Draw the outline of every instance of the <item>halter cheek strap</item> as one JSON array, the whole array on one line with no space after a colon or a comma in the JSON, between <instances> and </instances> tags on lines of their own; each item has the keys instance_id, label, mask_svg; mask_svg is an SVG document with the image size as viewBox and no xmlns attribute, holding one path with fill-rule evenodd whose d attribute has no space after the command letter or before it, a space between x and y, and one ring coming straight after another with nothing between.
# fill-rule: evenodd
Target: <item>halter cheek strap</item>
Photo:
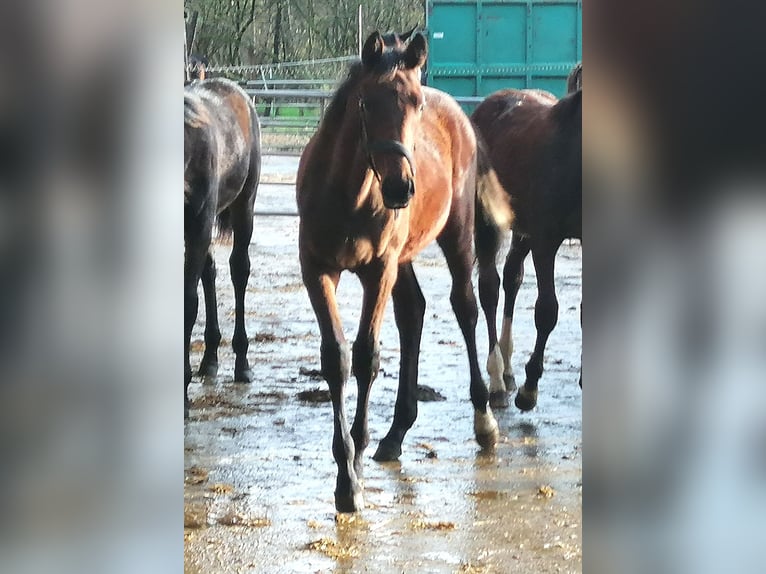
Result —
<instances>
[{"instance_id":1,"label":"halter cheek strap","mask_svg":"<svg viewBox=\"0 0 766 574\"><path fill-rule=\"evenodd\" d=\"M405 158L409 165L413 178L416 173L414 161L411 153L400 140L370 140L367 127L366 110L363 99L360 95L359 102L359 107L361 122L361 130L363 143L367 158L368 163L378 181L382 179L378 171L372 154L378 152L389 153L393 153Z\"/></svg>"}]
</instances>

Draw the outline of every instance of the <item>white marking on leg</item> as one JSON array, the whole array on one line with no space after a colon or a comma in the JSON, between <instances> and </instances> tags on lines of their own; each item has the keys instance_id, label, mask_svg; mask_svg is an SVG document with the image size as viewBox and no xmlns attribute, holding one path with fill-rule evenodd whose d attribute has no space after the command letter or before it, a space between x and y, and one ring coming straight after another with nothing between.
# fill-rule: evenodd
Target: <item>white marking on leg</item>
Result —
<instances>
[{"instance_id":1,"label":"white marking on leg","mask_svg":"<svg viewBox=\"0 0 766 574\"><path fill-rule=\"evenodd\" d=\"M512 368L511 359L513 351L512 324L511 319L507 317L504 317L499 345L502 356L504 367L503 373L512 378Z\"/></svg>"},{"instance_id":2,"label":"white marking on leg","mask_svg":"<svg viewBox=\"0 0 766 574\"><path fill-rule=\"evenodd\" d=\"M499 429L498 424L492 412L491 408L487 404L486 413L482 413L476 409L474 413L474 430L476 438L483 437L489 437L490 441L484 441L492 444L496 443L499 436Z\"/></svg>"},{"instance_id":3,"label":"white marking on leg","mask_svg":"<svg viewBox=\"0 0 766 574\"><path fill-rule=\"evenodd\" d=\"M506 389L502 374L503 374L504 364L498 344L496 344L489 355L487 363L487 371L490 376L490 393L500 392L505 393Z\"/></svg>"}]
</instances>

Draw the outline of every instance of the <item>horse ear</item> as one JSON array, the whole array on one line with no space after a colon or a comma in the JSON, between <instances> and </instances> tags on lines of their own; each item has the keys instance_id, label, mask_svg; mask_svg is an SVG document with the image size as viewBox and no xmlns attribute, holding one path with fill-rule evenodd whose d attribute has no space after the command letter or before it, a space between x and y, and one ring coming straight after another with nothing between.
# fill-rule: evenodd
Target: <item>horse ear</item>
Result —
<instances>
[{"instance_id":1,"label":"horse ear","mask_svg":"<svg viewBox=\"0 0 766 574\"><path fill-rule=\"evenodd\" d=\"M425 63L427 58L427 45L425 37L421 33L417 33L410 42L406 50L405 59L406 68L410 69L418 67L422 67Z\"/></svg>"},{"instance_id":2,"label":"horse ear","mask_svg":"<svg viewBox=\"0 0 766 574\"><path fill-rule=\"evenodd\" d=\"M413 33L418 27L419 24L418 24L408 31L403 33L399 35L399 37L402 43L406 43L407 41Z\"/></svg>"},{"instance_id":3,"label":"horse ear","mask_svg":"<svg viewBox=\"0 0 766 574\"><path fill-rule=\"evenodd\" d=\"M362 61L365 68L370 69L374 68L381 58L384 48L384 42L382 37L378 31L374 31L367 39L362 50Z\"/></svg>"}]
</instances>

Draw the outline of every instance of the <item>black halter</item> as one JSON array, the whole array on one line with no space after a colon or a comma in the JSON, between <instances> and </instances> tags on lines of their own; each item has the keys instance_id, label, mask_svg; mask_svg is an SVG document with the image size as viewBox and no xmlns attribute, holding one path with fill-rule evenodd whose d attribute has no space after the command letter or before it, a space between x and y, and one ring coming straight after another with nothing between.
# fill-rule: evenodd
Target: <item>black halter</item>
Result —
<instances>
[{"instance_id":1,"label":"black halter","mask_svg":"<svg viewBox=\"0 0 766 574\"><path fill-rule=\"evenodd\" d=\"M372 154L376 152L389 152L394 153L403 157L407 160L413 177L415 176L415 165L410 151L406 148L402 142L395 140L378 140L370 141L368 133L366 114L366 110L363 97L361 95L358 99L361 122L362 142L366 153L368 164L377 179L380 183L381 178L374 161Z\"/></svg>"}]
</instances>

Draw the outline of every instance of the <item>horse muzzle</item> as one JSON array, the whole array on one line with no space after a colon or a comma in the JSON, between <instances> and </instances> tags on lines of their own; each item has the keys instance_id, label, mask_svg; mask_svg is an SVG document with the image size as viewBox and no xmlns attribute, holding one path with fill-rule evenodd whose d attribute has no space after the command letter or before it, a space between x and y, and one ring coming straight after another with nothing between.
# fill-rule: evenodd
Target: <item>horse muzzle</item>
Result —
<instances>
[{"instance_id":1,"label":"horse muzzle","mask_svg":"<svg viewBox=\"0 0 766 574\"><path fill-rule=\"evenodd\" d=\"M412 178L407 178L403 180L395 177L387 177L383 179L381 187L383 202L386 208L391 209L401 209L407 207L415 191L415 185Z\"/></svg>"}]
</instances>

